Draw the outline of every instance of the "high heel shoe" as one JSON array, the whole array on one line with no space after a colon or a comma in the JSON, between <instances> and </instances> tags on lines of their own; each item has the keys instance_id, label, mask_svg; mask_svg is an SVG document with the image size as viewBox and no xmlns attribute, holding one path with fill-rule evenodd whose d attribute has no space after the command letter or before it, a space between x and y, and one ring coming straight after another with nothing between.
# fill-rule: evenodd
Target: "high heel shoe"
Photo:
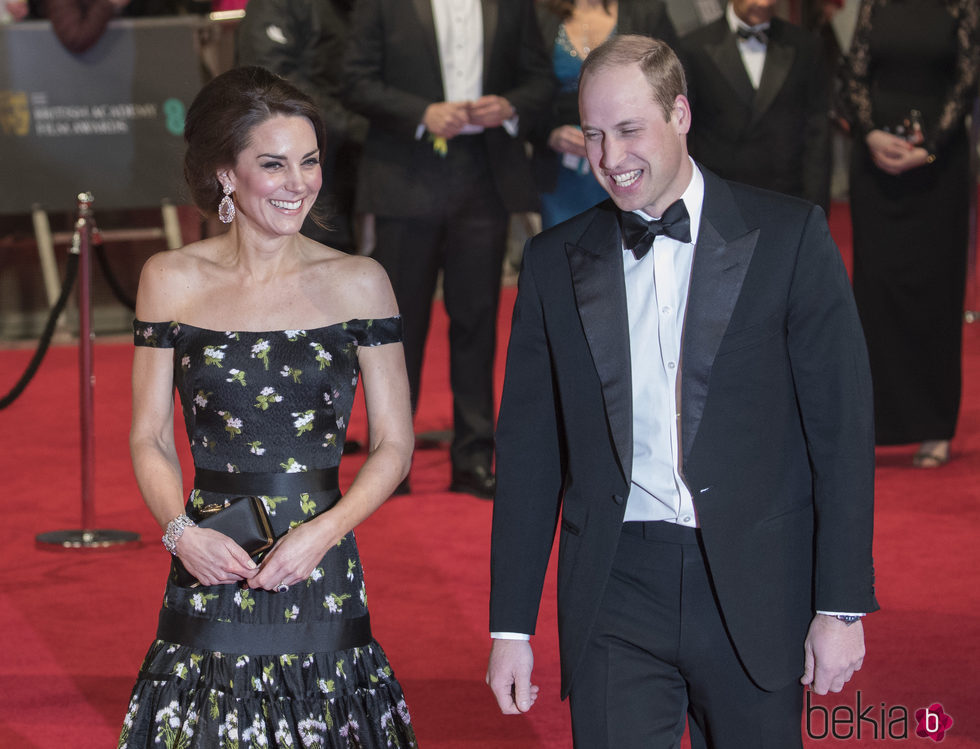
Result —
<instances>
[{"instance_id":1,"label":"high heel shoe","mask_svg":"<svg viewBox=\"0 0 980 749\"><path fill-rule=\"evenodd\" d=\"M950 458L950 440L929 440L923 442L912 460L912 466L919 468L938 468L946 464Z\"/></svg>"}]
</instances>

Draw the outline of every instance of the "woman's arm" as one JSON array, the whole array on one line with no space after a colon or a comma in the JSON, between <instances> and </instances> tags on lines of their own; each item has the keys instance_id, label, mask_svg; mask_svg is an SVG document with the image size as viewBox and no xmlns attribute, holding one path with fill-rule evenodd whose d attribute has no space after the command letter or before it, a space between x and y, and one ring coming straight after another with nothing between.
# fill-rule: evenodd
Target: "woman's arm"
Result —
<instances>
[{"instance_id":1,"label":"woman's arm","mask_svg":"<svg viewBox=\"0 0 980 749\"><path fill-rule=\"evenodd\" d=\"M842 82L840 109L850 126L851 130L862 137L866 137L875 127L872 115L869 78L870 72L870 41L872 14L879 0L862 0L851 44L840 74Z\"/></svg>"},{"instance_id":2,"label":"woman's arm","mask_svg":"<svg viewBox=\"0 0 980 749\"><path fill-rule=\"evenodd\" d=\"M927 129L925 147L930 153L935 154L944 146L955 132L963 127L963 121L967 111L972 105L976 95L978 68L980 64L980 39L978 39L978 27L980 27L980 3L976 0L959 0L951 10L957 19L957 58L955 78L949 90L938 121L934 127Z\"/></svg>"},{"instance_id":3,"label":"woman's arm","mask_svg":"<svg viewBox=\"0 0 980 749\"><path fill-rule=\"evenodd\" d=\"M173 348L152 348L139 346L134 353L132 380L133 397L130 436L130 452L139 489L148 508L163 530L173 520L184 513L182 477L174 439ZM213 530L188 526L177 541L176 553L190 573L203 584L210 585L234 582L255 575L255 566L245 551L229 538ZM179 295L174 288L173 253L161 253L148 261L142 272L136 306L136 318L146 322L170 321L177 317Z\"/></svg>"}]
</instances>

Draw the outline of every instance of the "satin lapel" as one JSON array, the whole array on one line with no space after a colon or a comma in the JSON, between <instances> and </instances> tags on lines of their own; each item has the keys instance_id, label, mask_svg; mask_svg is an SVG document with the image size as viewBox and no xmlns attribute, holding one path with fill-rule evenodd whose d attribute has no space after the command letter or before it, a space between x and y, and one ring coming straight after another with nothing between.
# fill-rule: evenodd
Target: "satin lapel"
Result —
<instances>
[{"instance_id":1,"label":"satin lapel","mask_svg":"<svg viewBox=\"0 0 980 749\"><path fill-rule=\"evenodd\" d=\"M736 44L735 38L726 27L726 31L721 39L714 43L705 45L705 51L718 68L720 74L731 86L740 100L746 102L751 102L755 96L755 92Z\"/></svg>"},{"instance_id":2,"label":"satin lapel","mask_svg":"<svg viewBox=\"0 0 980 749\"><path fill-rule=\"evenodd\" d=\"M684 460L689 456L704 410L713 363L741 290L743 281L754 251L759 233L759 229L747 227L726 183L702 168L705 179L705 190L700 229L694 257L682 346L682 378L681 393L682 433L681 438Z\"/></svg>"},{"instance_id":3,"label":"satin lapel","mask_svg":"<svg viewBox=\"0 0 980 749\"><path fill-rule=\"evenodd\" d=\"M621 238L614 208L608 203L597 211L595 218L577 243L567 243L566 248L579 315L601 385L608 425L620 460L620 465L626 480L630 479L632 468L632 391L631 387L629 331Z\"/></svg>"},{"instance_id":4,"label":"satin lapel","mask_svg":"<svg viewBox=\"0 0 980 749\"><path fill-rule=\"evenodd\" d=\"M486 87L489 77L494 43L497 29L498 17L498 0L482 0L483 34L483 77L484 87Z\"/></svg>"},{"instance_id":5,"label":"satin lapel","mask_svg":"<svg viewBox=\"0 0 980 749\"><path fill-rule=\"evenodd\" d=\"M753 114L752 125L756 124L766 113L783 87L790 71L796 54L794 47L779 40L778 29L774 20L773 29L774 33L768 42L765 61L758 91L753 104Z\"/></svg>"},{"instance_id":6,"label":"satin lapel","mask_svg":"<svg viewBox=\"0 0 980 749\"><path fill-rule=\"evenodd\" d=\"M434 18L431 4L431 0L413 0L415 11L428 51L435 63L439 76L440 84L442 80L439 51Z\"/></svg>"}]
</instances>

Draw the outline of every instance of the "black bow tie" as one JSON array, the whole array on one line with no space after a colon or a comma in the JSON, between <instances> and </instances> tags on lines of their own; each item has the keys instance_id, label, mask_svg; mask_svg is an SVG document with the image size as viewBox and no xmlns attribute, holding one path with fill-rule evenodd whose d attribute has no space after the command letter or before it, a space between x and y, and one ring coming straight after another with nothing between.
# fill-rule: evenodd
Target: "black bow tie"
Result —
<instances>
[{"instance_id":1,"label":"black bow tie","mask_svg":"<svg viewBox=\"0 0 980 749\"><path fill-rule=\"evenodd\" d=\"M625 247L632 251L637 259L642 258L651 248L657 235L663 234L678 241L687 243L691 241L689 215L683 200L678 199L665 210L661 218L648 221L633 212L620 212L620 222Z\"/></svg>"},{"instance_id":2,"label":"black bow tie","mask_svg":"<svg viewBox=\"0 0 980 749\"><path fill-rule=\"evenodd\" d=\"M768 41L768 28L761 28L755 29L739 26L736 28L736 35L742 40L755 39L762 44L766 45Z\"/></svg>"}]
</instances>

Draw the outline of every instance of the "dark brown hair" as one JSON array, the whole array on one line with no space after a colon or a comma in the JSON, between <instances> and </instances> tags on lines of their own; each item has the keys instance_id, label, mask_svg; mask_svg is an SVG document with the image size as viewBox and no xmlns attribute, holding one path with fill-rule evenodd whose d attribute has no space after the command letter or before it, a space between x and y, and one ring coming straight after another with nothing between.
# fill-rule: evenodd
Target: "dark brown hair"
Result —
<instances>
[{"instance_id":1,"label":"dark brown hair","mask_svg":"<svg viewBox=\"0 0 980 749\"><path fill-rule=\"evenodd\" d=\"M579 77L579 89L587 76L605 69L638 65L649 83L655 100L663 110L666 120L670 120L677 95L687 95L687 85L682 65L671 47L662 41L641 35L620 35L611 37L590 52L583 62Z\"/></svg>"},{"instance_id":2,"label":"dark brown hair","mask_svg":"<svg viewBox=\"0 0 980 749\"><path fill-rule=\"evenodd\" d=\"M219 169L233 167L240 153L249 145L253 129L275 115L306 117L311 123L315 133L321 161L326 137L325 125L317 107L309 97L286 80L261 67L247 66L230 70L214 78L201 89L188 109L184 133L187 147L184 160L184 175L194 202L204 215L214 215L223 196L222 188L216 176Z\"/></svg>"}]
</instances>

